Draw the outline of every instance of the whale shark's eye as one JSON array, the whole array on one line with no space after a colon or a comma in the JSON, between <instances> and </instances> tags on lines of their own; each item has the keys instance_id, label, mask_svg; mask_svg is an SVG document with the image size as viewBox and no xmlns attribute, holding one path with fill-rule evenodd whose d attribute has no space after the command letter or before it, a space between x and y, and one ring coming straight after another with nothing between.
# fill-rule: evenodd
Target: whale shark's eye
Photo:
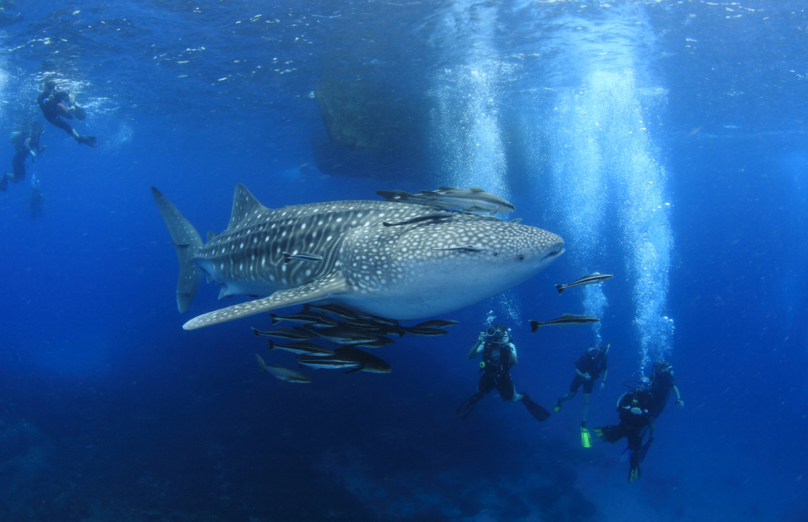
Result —
<instances>
[{"instance_id":1,"label":"whale shark's eye","mask_svg":"<svg viewBox=\"0 0 808 522\"><path fill-rule=\"evenodd\" d=\"M525 256L521 254L518 257L518 259L519 261L523 261L525 258Z\"/></svg>"}]
</instances>

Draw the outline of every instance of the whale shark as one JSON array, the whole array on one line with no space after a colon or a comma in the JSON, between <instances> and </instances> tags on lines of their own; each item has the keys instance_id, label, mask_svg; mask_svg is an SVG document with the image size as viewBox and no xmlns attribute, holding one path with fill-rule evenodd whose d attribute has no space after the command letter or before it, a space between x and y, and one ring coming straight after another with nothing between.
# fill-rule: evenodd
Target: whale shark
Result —
<instances>
[{"instance_id":1,"label":"whale shark","mask_svg":"<svg viewBox=\"0 0 808 522\"><path fill-rule=\"evenodd\" d=\"M564 253L563 240L552 232L483 215L457 211L436 211L435 207L387 201L340 201L288 206L272 209L265 207L240 183L235 188L231 217L227 229L218 235L209 231L206 243L193 226L162 193L152 186L152 193L170 234L181 264L176 295L179 312L188 310L203 277L222 286L218 297L245 295L259 298L197 316L182 326L187 330L213 325L279 308L308 303L343 305L375 316L398 320L422 319L458 310L499 294L533 277Z\"/></svg>"}]
</instances>

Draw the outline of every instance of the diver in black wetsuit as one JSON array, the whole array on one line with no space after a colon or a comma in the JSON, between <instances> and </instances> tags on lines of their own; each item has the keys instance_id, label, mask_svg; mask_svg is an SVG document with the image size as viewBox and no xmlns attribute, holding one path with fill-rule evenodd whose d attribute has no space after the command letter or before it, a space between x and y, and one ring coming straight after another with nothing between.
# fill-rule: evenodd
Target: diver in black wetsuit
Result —
<instances>
[{"instance_id":1,"label":"diver in black wetsuit","mask_svg":"<svg viewBox=\"0 0 808 522\"><path fill-rule=\"evenodd\" d=\"M663 359L660 359L654 364L652 377L650 381L650 391L652 399L652 405L650 412L652 419L648 429L649 437L648 441L642 446L641 457L641 462L654 440L655 429L654 422L659 416L665 408L671 390L675 391L677 407L684 408L684 402L681 398L680 393L675 384L674 374L672 365Z\"/></svg>"},{"instance_id":2,"label":"diver in black wetsuit","mask_svg":"<svg viewBox=\"0 0 808 522\"><path fill-rule=\"evenodd\" d=\"M625 437L628 441L628 447L631 452L630 463L629 483L640 478L640 469L639 465L642 460L643 452L643 446L642 442L644 430L650 426L653 421L651 410L653 406L653 399L650 387L650 381L644 377L642 385L622 395L617 404L617 409L621 421L619 425L613 425L593 429L597 436L607 442L614 443Z\"/></svg>"},{"instance_id":3,"label":"diver in black wetsuit","mask_svg":"<svg viewBox=\"0 0 808 522\"><path fill-rule=\"evenodd\" d=\"M70 96L67 91L60 91L56 89L56 83L51 80L44 81L44 89L37 97L37 102L46 120L55 126L64 130L80 144L85 144L92 147L96 147L96 138L93 136L82 136L65 121L61 118L75 119L83 120L86 114L84 109L71 102Z\"/></svg>"},{"instance_id":4,"label":"diver in black wetsuit","mask_svg":"<svg viewBox=\"0 0 808 522\"><path fill-rule=\"evenodd\" d=\"M38 122L28 122L23 124L20 130L12 133L10 141L15 146L15 154L12 160L12 173L5 172L0 179L0 191L6 191L9 179L15 183L25 180L25 162L30 154L33 162L40 153L44 152L45 147L39 145L41 136L44 132L42 125Z\"/></svg>"},{"instance_id":5,"label":"diver in black wetsuit","mask_svg":"<svg viewBox=\"0 0 808 522\"><path fill-rule=\"evenodd\" d=\"M674 374L672 365L663 359L659 359L654 365L653 374L651 381L651 392L653 399L652 417L656 419L665 408L671 389L675 392L677 405L680 409L684 407L684 402L681 398L680 393L675 384Z\"/></svg>"},{"instance_id":6,"label":"diver in black wetsuit","mask_svg":"<svg viewBox=\"0 0 808 522\"><path fill-rule=\"evenodd\" d=\"M603 372L603 379L599 388L605 387L608 375L607 360L609 346L592 346L575 360L575 375L570 386L568 394L559 398L553 410L557 412L561 411L563 402L570 400L576 396L578 390L583 386L583 404L581 428L582 432L582 445L587 448L592 446L585 424L589 405L595 382Z\"/></svg>"},{"instance_id":7,"label":"diver in black wetsuit","mask_svg":"<svg viewBox=\"0 0 808 522\"><path fill-rule=\"evenodd\" d=\"M522 402L533 416L541 422L547 419L551 415L545 409L533 402L527 394L516 393L512 378L510 374L510 368L518 362L515 345L511 342L508 332L508 328L502 325L498 325L481 332L468 355L469 360L482 354L482 361L480 365L482 375L479 381L477 392L460 406L456 412L464 421L471 412L478 401L495 388L499 391L500 395L504 401Z\"/></svg>"}]
</instances>

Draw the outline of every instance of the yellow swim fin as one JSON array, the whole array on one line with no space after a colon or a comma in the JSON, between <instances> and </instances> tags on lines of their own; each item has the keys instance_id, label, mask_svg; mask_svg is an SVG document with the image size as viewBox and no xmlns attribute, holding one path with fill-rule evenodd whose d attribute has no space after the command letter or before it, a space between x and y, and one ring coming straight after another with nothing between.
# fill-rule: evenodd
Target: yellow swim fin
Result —
<instances>
[{"instance_id":1,"label":"yellow swim fin","mask_svg":"<svg viewBox=\"0 0 808 522\"><path fill-rule=\"evenodd\" d=\"M630 470L629 478L627 483L631 483L636 480L640 478L641 473L639 467L634 468L633 466Z\"/></svg>"},{"instance_id":2,"label":"yellow swim fin","mask_svg":"<svg viewBox=\"0 0 808 522\"><path fill-rule=\"evenodd\" d=\"M589 432L585 426L585 423L582 423L581 428L581 441L582 447L587 448L592 448L592 443L591 436Z\"/></svg>"}]
</instances>

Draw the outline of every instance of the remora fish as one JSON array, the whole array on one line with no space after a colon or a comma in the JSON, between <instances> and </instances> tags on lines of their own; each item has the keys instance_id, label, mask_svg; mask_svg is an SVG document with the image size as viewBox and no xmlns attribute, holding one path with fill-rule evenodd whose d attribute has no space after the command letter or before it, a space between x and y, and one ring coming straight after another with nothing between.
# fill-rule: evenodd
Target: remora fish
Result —
<instances>
[{"instance_id":1,"label":"remora fish","mask_svg":"<svg viewBox=\"0 0 808 522\"><path fill-rule=\"evenodd\" d=\"M567 284L559 284L555 285L560 295L564 290L571 287L583 286L600 283L604 281L613 277L613 275L609 274L599 274L595 273L597 274L588 275L581 278L571 283Z\"/></svg>"},{"instance_id":2,"label":"remora fish","mask_svg":"<svg viewBox=\"0 0 808 522\"><path fill-rule=\"evenodd\" d=\"M272 330L262 331L255 328L251 328L256 336L273 337L294 340L300 340L307 341L313 339L315 335L310 332L312 331L297 327L293 328L295 329L277 328Z\"/></svg>"},{"instance_id":3,"label":"remora fish","mask_svg":"<svg viewBox=\"0 0 808 522\"><path fill-rule=\"evenodd\" d=\"M261 373L265 370L278 379L283 381L295 383L310 383L313 379L306 375L299 372L278 366L272 366L266 365L263 359L257 354L255 354L259 368L259 373Z\"/></svg>"},{"instance_id":4,"label":"remora fish","mask_svg":"<svg viewBox=\"0 0 808 522\"><path fill-rule=\"evenodd\" d=\"M269 349L271 351L276 349L286 351L300 355L308 355L321 357L334 355L334 351L307 341L302 341L290 344L277 344L268 339Z\"/></svg>"},{"instance_id":5,"label":"remora fish","mask_svg":"<svg viewBox=\"0 0 808 522\"><path fill-rule=\"evenodd\" d=\"M316 305L308 304L303 304L303 310L304 312L312 310L324 313L329 313L338 317L346 319L357 318L356 311L336 304L320 304Z\"/></svg>"},{"instance_id":6,"label":"remora fish","mask_svg":"<svg viewBox=\"0 0 808 522\"><path fill-rule=\"evenodd\" d=\"M424 328L415 326L417 327L402 327L403 331L413 336L441 336L449 333L445 330L434 328Z\"/></svg>"},{"instance_id":7,"label":"remora fish","mask_svg":"<svg viewBox=\"0 0 808 522\"><path fill-rule=\"evenodd\" d=\"M458 321L452 320L443 320L439 319L437 320L432 320L421 323L413 326L412 328L438 328L447 327L459 324Z\"/></svg>"},{"instance_id":8,"label":"remora fish","mask_svg":"<svg viewBox=\"0 0 808 522\"><path fill-rule=\"evenodd\" d=\"M534 333L543 326L558 326L563 327L571 325L581 325L599 322L599 318L585 315L564 314L562 317L545 322L540 322L532 320L529 321L532 328L532 333Z\"/></svg>"},{"instance_id":9,"label":"remora fish","mask_svg":"<svg viewBox=\"0 0 808 522\"><path fill-rule=\"evenodd\" d=\"M347 373L358 371L362 371L372 373L389 373L392 371L389 363L375 356L353 347L347 346L335 350L335 355L328 357L316 357L302 356L298 357L299 364L315 368L326 368L330 369L347 368L352 368Z\"/></svg>"},{"instance_id":10,"label":"remora fish","mask_svg":"<svg viewBox=\"0 0 808 522\"><path fill-rule=\"evenodd\" d=\"M376 193L389 201L412 203L421 204L426 204L426 197L421 194L414 194L401 190L387 191L381 190Z\"/></svg>"},{"instance_id":11,"label":"remora fish","mask_svg":"<svg viewBox=\"0 0 808 522\"><path fill-rule=\"evenodd\" d=\"M194 329L288 306L305 303L338 304L379 317L400 320L412 320L449 313L501 293L532 277L564 253L562 238L541 229L468 213L452 213L451 217L385 228L384 222L400 223L435 214L433 207L382 201L345 201L289 206L274 210L264 207L239 183L235 191L229 228L204 243L197 231L159 191L152 187L153 196L170 232L181 265L176 294L179 311L187 310L200 284L202 273L223 287L220 295L270 295L264 298L231 306L190 319L183 328ZM283 252L310 252L323 257L323 261L283 263ZM481 246L480 250L434 250L470 244Z\"/></svg>"},{"instance_id":12,"label":"remora fish","mask_svg":"<svg viewBox=\"0 0 808 522\"><path fill-rule=\"evenodd\" d=\"M298 313L282 316L269 312L267 313L272 319L272 325L276 325L280 322L285 321L301 324L312 324L324 326L336 326L338 322L324 315L304 310Z\"/></svg>"},{"instance_id":13,"label":"remora fish","mask_svg":"<svg viewBox=\"0 0 808 522\"><path fill-rule=\"evenodd\" d=\"M358 348L381 348L390 344L394 344L396 342L386 337L379 337L378 339L370 342L361 343L354 346Z\"/></svg>"},{"instance_id":14,"label":"remora fish","mask_svg":"<svg viewBox=\"0 0 808 522\"><path fill-rule=\"evenodd\" d=\"M366 342L372 342L378 339L378 335L365 332L361 330L343 326L332 327L319 329L311 329L310 331L316 336L329 341L335 344L343 345L358 344Z\"/></svg>"},{"instance_id":15,"label":"remora fish","mask_svg":"<svg viewBox=\"0 0 808 522\"><path fill-rule=\"evenodd\" d=\"M492 216L499 212L511 212L515 210L515 207L505 199L476 187L472 187L469 189L464 189L452 187L442 187L436 191L429 191L421 190L420 194L426 198L426 204L443 208L458 208L468 211L476 211L489 212Z\"/></svg>"}]
</instances>

